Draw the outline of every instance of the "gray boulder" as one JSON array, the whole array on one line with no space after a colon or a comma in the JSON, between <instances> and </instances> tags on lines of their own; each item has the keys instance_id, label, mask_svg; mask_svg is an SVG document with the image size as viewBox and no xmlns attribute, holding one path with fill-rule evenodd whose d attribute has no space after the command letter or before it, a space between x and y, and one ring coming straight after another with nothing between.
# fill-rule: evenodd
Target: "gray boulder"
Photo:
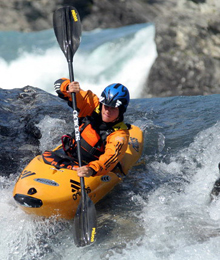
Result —
<instances>
[{"instance_id":1,"label":"gray boulder","mask_svg":"<svg viewBox=\"0 0 220 260\"><path fill-rule=\"evenodd\" d=\"M41 129L36 126L42 121L46 115L52 118L58 118L64 120L69 128L73 127L72 114L72 110L64 101L59 98L40 89L29 86L19 89L14 89L10 90L0 89L0 135L1 139L0 162L0 174L6 176L21 171L22 167L30 161L34 157L42 152L39 148L40 146L40 140L42 136ZM61 132L56 135L51 135L51 141L54 145L61 140ZM65 132L65 123L62 127Z\"/></svg>"}]
</instances>

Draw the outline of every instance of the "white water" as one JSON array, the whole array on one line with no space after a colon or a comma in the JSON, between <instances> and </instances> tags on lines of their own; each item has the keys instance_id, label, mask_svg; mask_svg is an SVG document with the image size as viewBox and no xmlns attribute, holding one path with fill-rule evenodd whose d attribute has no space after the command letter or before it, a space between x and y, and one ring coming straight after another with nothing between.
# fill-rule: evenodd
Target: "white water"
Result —
<instances>
[{"instance_id":1,"label":"white water","mask_svg":"<svg viewBox=\"0 0 220 260\"><path fill-rule=\"evenodd\" d=\"M214 182L219 175L217 166L220 160L220 125L218 121L215 125L202 131L195 136L189 147L181 148L176 152L172 154L172 146L170 152L173 158L168 162L161 162L157 158L134 174L133 182L128 185L135 190L136 185L141 188L134 192L125 190L126 182L122 186L122 193L116 192L106 199L98 209L99 235L95 245L87 248L76 248L73 242L72 231L72 222L58 222L54 220L45 220L29 216L19 209L12 197L12 191L16 180L14 173L10 178L0 177L0 223L1 227L0 242L0 259L7 260L29 260L33 259L54 260L66 260L79 259L140 260L219 260L220 252L220 201L215 201L210 205L210 192ZM103 37L103 41L92 45L90 37L97 36L100 32L96 31L84 36L86 43L77 53L74 59L75 76L85 88L90 88L98 94L99 90L105 85L118 79L130 88L133 96L137 94L149 68L156 56L155 45L153 41L154 27L147 27L139 30L131 36L121 37L119 31L115 31L116 36L111 39ZM45 89L53 94L53 83L59 76L68 76L66 60L58 47L54 47L39 53L31 53L22 51L20 57L10 61L1 60L0 67L2 74L1 82L4 88L8 88L21 87L28 84ZM177 139L180 134L188 133L188 126L192 127L192 120L189 116L199 110L197 120L194 120L194 129L199 129L206 124L204 117L200 117L201 112L206 114L208 121L212 115L206 101L201 109L193 107L193 100L198 101L198 97L191 97L191 105L183 106L182 99L177 97L169 103L169 98L164 101L168 106L165 110L161 102L156 110L141 118L133 115L134 119L138 119L144 124L149 121L149 131L159 128L164 135L160 135L158 141L160 153L163 149L167 140ZM173 107L178 108L178 102L182 104L180 109L188 112L189 117L183 115L182 133L164 132L168 125L170 130L179 125L178 116L174 116L171 112ZM57 120L45 118L49 123L42 132L41 149L46 149L45 145L48 141L48 134L53 134L63 129L57 129ZM139 109L144 112L150 110L147 99ZM153 123L159 118L167 118L158 126ZM208 100L217 102L218 96L212 97ZM151 180L153 189L149 190L147 185ZM117 63L117 70L111 65ZM128 51L124 50L123 46L128 46ZM211 122L217 120L211 117ZM45 124L41 121L39 126ZM139 181L143 181L140 186Z\"/></svg>"},{"instance_id":2,"label":"white water","mask_svg":"<svg viewBox=\"0 0 220 260\"><path fill-rule=\"evenodd\" d=\"M94 246L86 248L76 248L73 243L71 222L57 222L53 220L43 220L28 216L18 208L11 196L14 183L13 177L8 180L1 176L1 185L0 196L1 212L0 219L1 229L0 258L5 260L30 259L60 259L64 260L79 259L106 259L115 260L120 259L128 260L132 259L153 260L218 260L220 252L220 239L219 235L220 225L220 200L209 204L210 199L209 195L214 182L218 176L217 166L220 159L219 151L220 147L220 123L199 133L189 147L183 149L173 155L169 163L155 161L146 166L151 173L155 172L155 176L150 176L163 182L159 186L150 192L142 190L137 196L131 192L125 196L131 205L135 205L134 210L130 209L127 213L120 213L120 205L116 204L114 208L104 216L104 222L108 226L108 219L114 222L113 233L104 233ZM51 119L51 123L46 130L52 133L57 123ZM48 137L44 135L42 140L46 141ZM145 176L145 171L138 173ZM98 221L103 221L100 215ZM105 230L105 225L100 228ZM110 202L114 203L114 197ZM115 214L118 206L119 211Z\"/></svg>"},{"instance_id":3,"label":"white water","mask_svg":"<svg viewBox=\"0 0 220 260\"><path fill-rule=\"evenodd\" d=\"M150 69L157 55L155 41L154 43L155 30L154 26L150 24L144 24L140 25L134 25L116 29L98 30L87 33L83 33L82 42L74 57L73 63L75 79L80 82L83 89L90 89L94 92L99 95L102 89L111 83L119 82L127 86L131 93L132 98L138 97L145 84ZM50 48L46 48L43 43L44 39L39 45L37 49L31 52L26 50L28 46L18 50L19 56L13 60L7 61L0 57L0 66L1 74L5 76L1 78L1 87L10 89L15 88L20 88L29 85L43 89L51 93L55 93L53 86L54 81L61 77L69 77L68 67L66 59L64 55L56 42ZM51 31L48 31L48 37L51 36ZM51 38L55 41L55 35ZM5 48L4 51L10 51ZM34 40L30 44L34 44Z\"/></svg>"}]
</instances>

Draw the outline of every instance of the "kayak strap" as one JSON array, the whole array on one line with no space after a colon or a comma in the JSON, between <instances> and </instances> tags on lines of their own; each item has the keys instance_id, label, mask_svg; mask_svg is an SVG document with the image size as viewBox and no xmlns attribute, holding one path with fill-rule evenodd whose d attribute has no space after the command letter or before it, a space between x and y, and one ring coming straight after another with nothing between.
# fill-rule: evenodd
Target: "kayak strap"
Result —
<instances>
[{"instance_id":1,"label":"kayak strap","mask_svg":"<svg viewBox=\"0 0 220 260\"><path fill-rule=\"evenodd\" d=\"M120 162L118 162L118 164L114 167L113 171L114 173L114 169L115 170L119 169L122 175L123 173L123 176L127 176L126 175L123 170L122 166Z\"/></svg>"},{"instance_id":2,"label":"kayak strap","mask_svg":"<svg viewBox=\"0 0 220 260\"><path fill-rule=\"evenodd\" d=\"M69 156L67 155L66 154L62 148L55 151L45 151L42 155L43 161L47 164L51 165L58 169L63 168L71 169L74 167L72 166L77 166L79 165L77 159ZM113 172L118 169L119 169L120 173L124 175L122 176L126 176L126 175L123 170L122 166L120 162L118 162L118 163L113 170ZM82 164L86 166L86 162L82 161Z\"/></svg>"},{"instance_id":3,"label":"kayak strap","mask_svg":"<svg viewBox=\"0 0 220 260\"><path fill-rule=\"evenodd\" d=\"M77 160L66 155L64 153L62 154L63 149L62 148L62 152L60 148L60 150L54 151L45 151L42 155L42 157L45 163L53 166L57 168L58 169L63 168L72 169L73 166L78 166L78 164Z\"/></svg>"}]
</instances>

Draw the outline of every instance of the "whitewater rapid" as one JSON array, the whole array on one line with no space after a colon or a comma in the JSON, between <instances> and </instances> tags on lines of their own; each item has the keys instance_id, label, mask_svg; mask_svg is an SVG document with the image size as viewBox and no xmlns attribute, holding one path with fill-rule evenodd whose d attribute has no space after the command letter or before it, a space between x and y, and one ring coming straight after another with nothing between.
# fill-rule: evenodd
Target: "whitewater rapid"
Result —
<instances>
[{"instance_id":1,"label":"whitewater rapid","mask_svg":"<svg viewBox=\"0 0 220 260\"><path fill-rule=\"evenodd\" d=\"M80 82L82 88L86 90L90 89L95 93L100 95L102 89L111 83L120 82L128 87L132 98L138 98L142 90L145 86L150 69L157 56L156 46L154 41L155 33L155 28L153 24L138 24L115 29L97 30L90 32L83 32L80 46L74 57L73 64L75 79ZM3 76L1 79L1 87L7 89L20 88L29 85L40 88L54 94L53 84L59 77L69 77L67 61L58 44L52 29L44 31L32 33L2 32L2 36L9 41L13 38L14 45L11 46L12 50L7 49L7 45L3 45L0 49L0 69Z\"/></svg>"},{"instance_id":2,"label":"whitewater rapid","mask_svg":"<svg viewBox=\"0 0 220 260\"><path fill-rule=\"evenodd\" d=\"M144 130L145 143L142 159L139 165L133 168L125 180L100 202L96 204L98 223L97 241L92 247L78 248L73 243L72 221L57 221L53 219L43 219L28 215L19 209L12 197L13 188L20 171L11 173L8 177L0 176L0 223L1 227L0 242L0 259L9 260L29 260L33 259L52 260L92 259L119 260L219 260L220 250L220 198L210 203L210 193L215 181L219 176L218 165L220 161L220 123L219 119L220 109L220 95L136 99L149 70L157 55L154 40L155 26L147 24L124 27L117 29L99 30L83 34L81 46L74 59L75 78L86 88L90 88L98 94L105 84L119 80L129 87L132 94L132 99L125 118L127 123L134 123ZM5 39L13 39L10 43L11 49L10 53L5 44L0 44L0 68L3 76L1 80L3 88L18 88L28 84L53 93L53 82L60 76L68 76L67 63L56 42L52 30L44 32L25 34L3 32L0 43ZM63 134L62 121L46 117L38 124L42 131L40 149L44 150L51 145L49 135L55 133L61 136Z\"/></svg>"}]
</instances>

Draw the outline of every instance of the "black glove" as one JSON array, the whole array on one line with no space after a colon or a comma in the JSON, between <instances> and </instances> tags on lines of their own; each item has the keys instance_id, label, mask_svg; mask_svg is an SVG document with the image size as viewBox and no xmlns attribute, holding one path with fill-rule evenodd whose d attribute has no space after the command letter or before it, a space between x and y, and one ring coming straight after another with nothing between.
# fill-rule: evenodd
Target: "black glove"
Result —
<instances>
[{"instance_id":1,"label":"black glove","mask_svg":"<svg viewBox=\"0 0 220 260\"><path fill-rule=\"evenodd\" d=\"M75 145L74 146L75 141L74 140L71 136L72 135L67 134L65 135L64 135L61 137L63 149L66 153L72 153L74 149Z\"/></svg>"}]
</instances>

